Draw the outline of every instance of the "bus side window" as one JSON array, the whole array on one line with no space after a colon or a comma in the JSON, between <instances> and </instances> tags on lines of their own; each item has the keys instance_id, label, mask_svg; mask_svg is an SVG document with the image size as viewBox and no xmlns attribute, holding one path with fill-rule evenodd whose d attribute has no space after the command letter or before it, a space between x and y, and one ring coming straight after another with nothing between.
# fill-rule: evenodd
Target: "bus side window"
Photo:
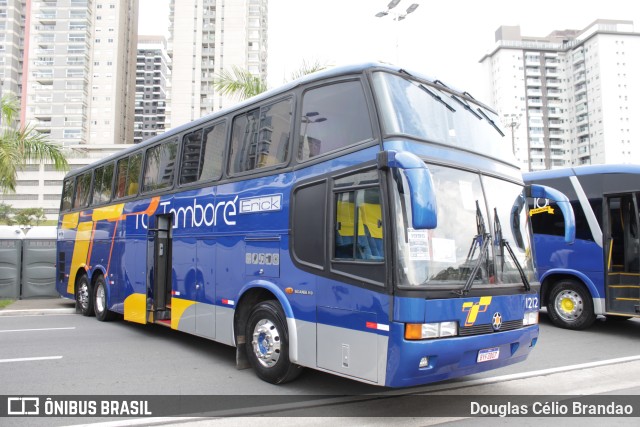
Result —
<instances>
[{"instance_id":1,"label":"bus side window","mask_svg":"<svg viewBox=\"0 0 640 427\"><path fill-rule=\"evenodd\" d=\"M141 167L142 157L142 153L137 153L130 156L128 170L126 187L127 191L127 196L137 195L138 191L138 185L140 178Z\"/></svg>"},{"instance_id":2,"label":"bus side window","mask_svg":"<svg viewBox=\"0 0 640 427\"><path fill-rule=\"evenodd\" d=\"M90 189L91 183L92 173L91 171L83 174L77 177L76 182L76 191L73 206L75 208L82 208L87 207L89 203Z\"/></svg>"},{"instance_id":3,"label":"bus side window","mask_svg":"<svg viewBox=\"0 0 640 427\"><path fill-rule=\"evenodd\" d=\"M205 128L201 154L199 165L199 181L214 179L219 179L222 173L222 166L224 155L224 148L226 145L226 123L220 123L211 127Z\"/></svg>"},{"instance_id":4,"label":"bus side window","mask_svg":"<svg viewBox=\"0 0 640 427\"><path fill-rule=\"evenodd\" d=\"M336 259L348 259L378 261L384 258L382 221L379 188L368 188L336 194L335 240L334 255Z\"/></svg>"},{"instance_id":5,"label":"bus side window","mask_svg":"<svg viewBox=\"0 0 640 427\"><path fill-rule=\"evenodd\" d=\"M274 166L285 163L288 157L290 142L291 110L292 100L288 99L272 104L266 105L235 118L232 125L231 150L229 157L229 171L234 174Z\"/></svg>"},{"instance_id":6,"label":"bus side window","mask_svg":"<svg viewBox=\"0 0 640 427\"><path fill-rule=\"evenodd\" d=\"M70 178L64 180L62 195L62 199L61 204L60 211L63 212L70 210L72 207L72 203L74 191L74 179Z\"/></svg>"},{"instance_id":7,"label":"bus side window","mask_svg":"<svg viewBox=\"0 0 640 427\"><path fill-rule=\"evenodd\" d=\"M136 195L138 191L138 184L140 176L142 152L133 154L128 157L121 159L117 162L116 188L115 199Z\"/></svg>"},{"instance_id":8,"label":"bus side window","mask_svg":"<svg viewBox=\"0 0 640 427\"><path fill-rule=\"evenodd\" d=\"M94 183L92 201L92 205L96 205L110 201L111 197L114 164L110 162L110 164L97 168L94 173Z\"/></svg>"},{"instance_id":9,"label":"bus side window","mask_svg":"<svg viewBox=\"0 0 640 427\"><path fill-rule=\"evenodd\" d=\"M224 152L224 148L226 144L226 124L223 122L189 134L184 136L183 141L180 181L180 185L196 182L219 179L221 175Z\"/></svg>"},{"instance_id":10,"label":"bus side window","mask_svg":"<svg viewBox=\"0 0 640 427\"><path fill-rule=\"evenodd\" d=\"M100 204L101 200L101 195L102 179L104 171L104 167L99 167L94 170L94 182L92 198L92 205Z\"/></svg>"},{"instance_id":11,"label":"bus side window","mask_svg":"<svg viewBox=\"0 0 640 427\"><path fill-rule=\"evenodd\" d=\"M373 135L372 126L365 96L360 81L347 81L308 90L304 95L302 105L302 114L300 120L300 134L298 142L298 158L303 161L329 152L372 139Z\"/></svg>"},{"instance_id":12,"label":"bus side window","mask_svg":"<svg viewBox=\"0 0 640 427\"><path fill-rule=\"evenodd\" d=\"M176 165L176 158L178 147L178 141L177 138L171 141L162 143L150 148L146 151L145 162L145 167L142 192L147 192L170 187L173 185L174 177L174 172Z\"/></svg>"},{"instance_id":13,"label":"bus side window","mask_svg":"<svg viewBox=\"0 0 640 427\"><path fill-rule=\"evenodd\" d=\"M198 181L199 175L199 166L201 154L202 130L199 130L183 136L182 153L182 159L180 179L180 184L186 184Z\"/></svg>"},{"instance_id":14,"label":"bus side window","mask_svg":"<svg viewBox=\"0 0 640 427\"><path fill-rule=\"evenodd\" d=\"M121 198L126 196L126 186L128 167L128 162L129 160L128 157L118 160L117 165L116 185L115 196L116 199Z\"/></svg>"},{"instance_id":15,"label":"bus side window","mask_svg":"<svg viewBox=\"0 0 640 427\"><path fill-rule=\"evenodd\" d=\"M380 261L384 259L384 253L382 221L382 214L377 172L372 170L371 172L360 173L337 179L334 184L334 189L340 192L335 192L335 215L334 219L335 227L333 255L335 259L352 260ZM375 187L361 188L350 190L349 186L376 185Z\"/></svg>"}]
</instances>

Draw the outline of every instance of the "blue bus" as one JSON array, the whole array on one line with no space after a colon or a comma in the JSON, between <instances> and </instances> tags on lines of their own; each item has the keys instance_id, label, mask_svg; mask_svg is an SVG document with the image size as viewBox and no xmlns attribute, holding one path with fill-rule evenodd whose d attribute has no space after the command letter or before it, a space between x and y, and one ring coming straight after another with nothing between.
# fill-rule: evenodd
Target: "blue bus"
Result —
<instances>
[{"instance_id":1,"label":"blue bus","mask_svg":"<svg viewBox=\"0 0 640 427\"><path fill-rule=\"evenodd\" d=\"M569 245L563 241L563 213L555 208L554 202L543 199L529 199L531 218L534 234L535 250L541 288L541 303L547 306L548 315L555 325L570 329L584 329L590 326L599 314L611 320L622 320L640 316L640 256L638 203L640 203L640 165L590 165L524 174L525 182L548 185L559 190L570 199L575 216L576 226L575 244Z\"/></svg>"},{"instance_id":2,"label":"blue bus","mask_svg":"<svg viewBox=\"0 0 640 427\"><path fill-rule=\"evenodd\" d=\"M542 186L526 187L502 137L496 114L468 94L455 91L443 83L388 65L373 63L331 69L310 75L229 108L189 123L71 173L64 179L57 247L57 288L64 297L75 298L82 314L107 321L119 312L129 322L162 325L236 347L237 368L252 367L261 379L276 384L293 380L304 366L371 384L394 387L411 386L493 369L524 360L537 342L539 297L533 262L526 196L551 197L570 210L566 197ZM567 209L567 239L572 239L572 213Z\"/></svg>"}]
</instances>

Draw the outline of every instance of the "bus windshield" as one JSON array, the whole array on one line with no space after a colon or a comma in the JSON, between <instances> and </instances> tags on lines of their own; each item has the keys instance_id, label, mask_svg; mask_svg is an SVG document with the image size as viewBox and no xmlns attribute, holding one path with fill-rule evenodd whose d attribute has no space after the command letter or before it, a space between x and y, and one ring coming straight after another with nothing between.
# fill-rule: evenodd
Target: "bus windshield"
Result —
<instances>
[{"instance_id":1,"label":"bus windshield","mask_svg":"<svg viewBox=\"0 0 640 427\"><path fill-rule=\"evenodd\" d=\"M525 282L535 281L531 253L531 234L521 186L504 180L448 167L429 165L436 194L438 214L438 226L431 230L415 230L411 228L411 209L407 209L410 202L409 197L404 191L407 185L402 176L396 176L395 194L398 259L398 274L400 286L458 290L464 287L480 287L506 285L523 286Z\"/></svg>"},{"instance_id":2,"label":"bus windshield","mask_svg":"<svg viewBox=\"0 0 640 427\"><path fill-rule=\"evenodd\" d=\"M491 111L457 95L452 95L443 88L432 86L425 82L419 81L407 75L400 76L386 72L374 72L373 77L373 85L377 102L380 108L381 118L385 133L411 136L420 139L465 149L473 152L484 153L489 156L511 164L516 162L499 128L498 116Z\"/></svg>"}]
</instances>

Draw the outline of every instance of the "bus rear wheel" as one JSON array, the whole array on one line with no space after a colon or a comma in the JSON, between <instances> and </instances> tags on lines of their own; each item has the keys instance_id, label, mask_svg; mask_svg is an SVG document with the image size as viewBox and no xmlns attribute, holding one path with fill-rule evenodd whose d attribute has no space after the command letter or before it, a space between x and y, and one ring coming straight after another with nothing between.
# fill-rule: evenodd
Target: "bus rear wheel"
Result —
<instances>
[{"instance_id":1,"label":"bus rear wheel","mask_svg":"<svg viewBox=\"0 0 640 427\"><path fill-rule=\"evenodd\" d=\"M108 321L113 319L113 315L114 313L108 310L106 284L104 277L101 274L96 280L93 293L94 299L94 309L96 317L99 321Z\"/></svg>"},{"instance_id":2,"label":"bus rear wheel","mask_svg":"<svg viewBox=\"0 0 640 427\"><path fill-rule=\"evenodd\" d=\"M594 312L592 299L587 289L580 284L572 280L563 280L556 284L550 292L547 308L550 319L557 326L568 329L577 330L581 330L590 326L596 319Z\"/></svg>"},{"instance_id":3,"label":"bus rear wheel","mask_svg":"<svg viewBox=\"0 0 640 427\"><path fill-rule=\"evenodd\" d=\"M289 347L288 332L286 324L286 318L278 302L274 300L262 301L254 306L249 316L245 332L247 338L246 349L248 358L258 377L267 382L274 384L281 384L294 380L300 373L302 368L292 363L289 358Z\"/></svg>"},{"instance_id":4,"label":"bus rear wheel","mask_svg":"<svg viewBox=\"0 0 640 427\"><path fill-rule=\"evenodd\" d=\"M76 292L76 306L77 310L84 316L90 316L94 315L94 311L93 298L92 288L88 278L86 274L82 274L77 280L75 294Z\"/></svg>"}]
</instances>

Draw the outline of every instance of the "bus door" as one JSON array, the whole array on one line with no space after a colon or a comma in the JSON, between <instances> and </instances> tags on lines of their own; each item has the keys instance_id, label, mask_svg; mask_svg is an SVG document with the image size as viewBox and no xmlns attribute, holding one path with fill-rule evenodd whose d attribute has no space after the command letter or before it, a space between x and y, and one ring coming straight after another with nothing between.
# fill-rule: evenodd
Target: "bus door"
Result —
<instances>
[{"instance_id":1,"label":"bus door","mask_svg":"<svg viewBox=\"0 0 640 427\"><path fill-rule=\"evenodd\" d=\"M172 265L171 215L158 215L156 218L156 228L149 229L148 266L148 270L150 273L149 281L151 301L149 308L149 318L158 323L169 325L171 317Z\"/></svg>"},{"instance_id":2,"label":"bus door","mask_svg":"<svg viewBox=\"0 0 640 427\"><path fill-rule=\"evenodd\" d=\"M638 205L639 193L622 194L608 195L604 197L605 254L606 275L606 312L612 314L635 315L640 314L640 244Z\"/></svg>"},{"instance_id":3,"label":"bus door","mask_svg":"<svg viewBox=\"0 0 640 427\"><path fill-rule=\"evenodd\" d=\"M373 382L379 381L379 361L386 357L389 317L384 307L388 297L384 292L385 269L384 264L383 228L380 186L363 187L363 184L376 183L377 174L370 172L344 178L337 182L334 193L333 234L331 257L331 269L344 277L359 277L369 286L356 286L325 278L318 278L317 305L317 367ZM337 187L345 181L344 188Z\"/></svg>"}]
</instances>

